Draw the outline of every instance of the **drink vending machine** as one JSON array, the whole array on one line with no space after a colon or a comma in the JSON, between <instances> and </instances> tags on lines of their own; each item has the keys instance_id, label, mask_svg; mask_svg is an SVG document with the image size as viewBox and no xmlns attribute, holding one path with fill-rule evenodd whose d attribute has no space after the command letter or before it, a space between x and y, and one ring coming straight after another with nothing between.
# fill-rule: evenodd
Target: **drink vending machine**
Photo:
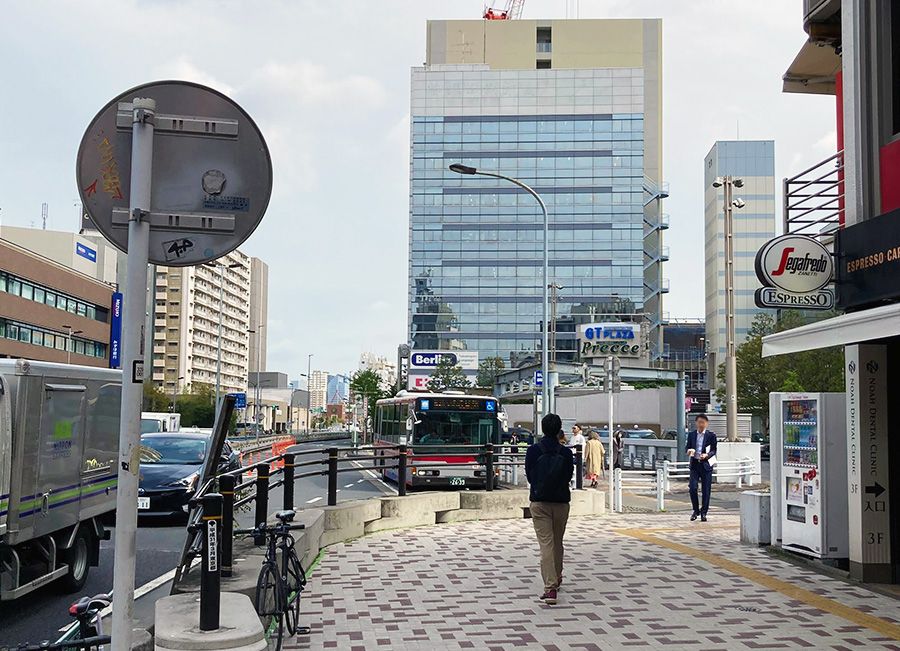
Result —
<instances>
[{"instance_id":1,"label":"drink vending machine","mask_svg":"<svg viewBox=\"0 0 900 651\"><path fill-rule=\"evenodd\" d=\"M779 537L783 548L805 555L823 559L848 558L848 550L846 414L845 393L770 393L771 454L771 490L774 543Z\"/></svg>"}]
</instances>

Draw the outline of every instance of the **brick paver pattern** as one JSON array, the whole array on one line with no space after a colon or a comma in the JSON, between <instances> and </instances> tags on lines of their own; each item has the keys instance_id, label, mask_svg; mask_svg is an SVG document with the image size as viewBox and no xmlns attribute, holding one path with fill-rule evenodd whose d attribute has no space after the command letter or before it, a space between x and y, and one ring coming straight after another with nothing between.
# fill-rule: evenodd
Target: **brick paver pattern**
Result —
<instances>
[{"instance_id":1,"label":"brick paver pattern","mask_svg":"<svg viewBox=\"0 0 900 651\"><path fill-rule=\"evenodd\" d=\"M286 641L285 649L437 649L538 650L703 649L707 651L751 649L830 649L841 651L900 648L899 642L716 567L705 566L685 554L616 533L616 528L643 529L662 537L717 554L885 620L900 624L900 604L895 600L774 557L763 550L738 542L738 517L721 514L706 523L690 523L684 514L627 515L571 518L566 537L566 568L558 606L547 606L537 601L541 589L536 541L530 520L457 523L376 534L329 548L314 573L302 601L302 623L312 626L310 636Z\"/></svg>"}]
</instances>

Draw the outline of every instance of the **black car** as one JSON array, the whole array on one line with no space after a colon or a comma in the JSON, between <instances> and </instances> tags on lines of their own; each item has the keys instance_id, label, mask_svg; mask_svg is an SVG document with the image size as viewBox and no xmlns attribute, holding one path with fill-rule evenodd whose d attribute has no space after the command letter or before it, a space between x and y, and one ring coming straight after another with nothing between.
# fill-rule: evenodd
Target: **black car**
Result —
<instances>
[{"instance_id":1,"label":"black car","mask_svg":"<svg viewBox=\"0 0 900 651\"><path fill-rule=\"evenodd\" d=\"M515 436L518 443L526 443L530 445L534 443L534 437L531 431L526 428L519 426L510 426L507 432L501 432L501 444L509 444L513 436Z\"/></svg>"},{"instance_id":2,"label":"black car","mask_svg":"<svg viewBox=\"0 0 900 651\"><path fill-rule=\"evenodd\" d=\"M212 436L201 432L160 432L141 435L141 459L138 496L138 515L143 516L166 516L179 515L187 512L189 501L197 489L200 474L211 444ZM240 468L238 456L226 441L223 445L221 458L217 467L217 472L226 472Z\"/></svg>"},{"instance_id":3,"label":"black car","mask_svg":"<svg viewBox=\"0 0 900 651\"><path fill-rule=\"evenodd\" d=\"M751 442L760 443L760 455L762 459L770 459L770 445L768 436L763 434L762 432L757 431L752 434L751 438Z\"/></svg>"}]
</instances>

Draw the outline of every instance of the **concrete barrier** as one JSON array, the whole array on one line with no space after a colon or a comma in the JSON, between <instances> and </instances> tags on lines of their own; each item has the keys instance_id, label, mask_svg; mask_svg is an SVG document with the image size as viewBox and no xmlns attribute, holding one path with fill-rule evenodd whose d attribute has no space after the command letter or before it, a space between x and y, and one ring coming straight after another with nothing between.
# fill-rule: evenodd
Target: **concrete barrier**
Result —
<instances>
[{"instance_id":1,"label":"concrete barrier","mask_svg":"<svg viewBox=\"0 0 900 651\"><path fill-rule=\"evenodd\" d=\"M438 513L438 523L482 520L517 519L524 517L524 510L529 506L528 489L517 489L489 492L460 492L460 509Z\"/></svg>"},{"instance_id":2,"label":"concrete barrier","mask_svg":"<svg viewBox=\"0 0 900 651\"><path fill-rule=\"evenodd\" d=\"M384 530L429 525L435 525L438 521L438 513L460 509L460 493L455 491L450 492L434 492L418 493L401 497L387 497L379 498L381 503L381 517L365 524L365 534Z\"/></svg>"},{"instance_id":3,"label":"concrete barrier","mask_svg":"<svg viewBox=\"0 0 900 651\"><path fill-rule=\"evenodd\" d=\"M162 598L156 602L155 619L155 651L213 650L218 651L264 651L267 647L261 622L257 616L250 598L242 594L221 592L220 628L214 631L199 631L199 603L193 594L180 594Z\"/></svg>"},{"instance_id":4,"label":"concrete barrier","mask_svg":"<svg viewBox=\"0 0 900 651\"><path fill-rule=\"evenodd\" d=\"M365 527L370 522L380 519L382 515L382 505L378 498L353 501L331 506L327 506L322 509L324 516L323 522L324 528L321 538L321 546L325 547L335 543L361 537L366 533Z\"/></svg>"}]
</instances>

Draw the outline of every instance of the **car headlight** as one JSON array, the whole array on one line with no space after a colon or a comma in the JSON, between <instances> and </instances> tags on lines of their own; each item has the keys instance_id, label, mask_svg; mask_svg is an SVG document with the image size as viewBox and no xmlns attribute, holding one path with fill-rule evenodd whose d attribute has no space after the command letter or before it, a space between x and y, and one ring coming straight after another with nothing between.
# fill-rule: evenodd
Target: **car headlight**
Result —
<instances>
[{"instance_id":1,"label":"car headlight","mask_svg":"<svg viewBox=\"0 0 900 651\"><path fill-rule=\"evenodd\" d=\"M188 476L165 484L165 486L183 488L190 490L195 490L199 474L200 473L195 472Z\"/></svg>"}]
</instances>

